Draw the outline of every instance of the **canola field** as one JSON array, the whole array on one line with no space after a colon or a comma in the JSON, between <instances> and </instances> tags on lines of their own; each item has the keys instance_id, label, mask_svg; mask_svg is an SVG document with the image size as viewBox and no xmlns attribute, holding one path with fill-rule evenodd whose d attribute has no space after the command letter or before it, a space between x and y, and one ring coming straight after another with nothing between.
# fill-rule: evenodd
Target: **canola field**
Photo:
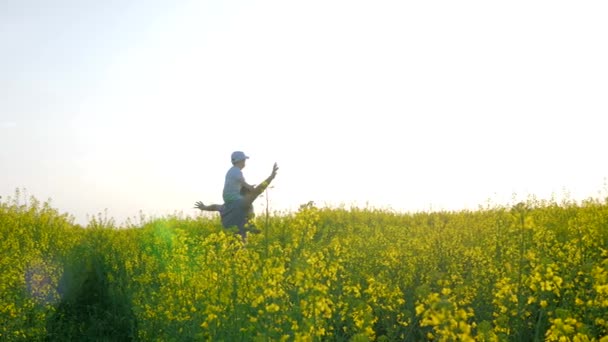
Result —
<instances>
[{"instance_id":1,"label":"canola field","mask_svg":"<svg viewBox=\"0 0 608 342\"><path fill-rule=\"evenodd\" d=\"M75 224L73 218L33 198L25 198L17 192L15 197L0 200L0 341L428 341L608 341L608 200L588 200L580 203L531 200L512 207L490 206L473 211L400 213L370 209L332 209L307 206L291 214L258 215L256 222L262 233L249 236L245 245L231 232L222 229L218 216L191 218L178 215L152 219L117 227L111 218L93 217L85 228Z\"/></svg>"}]
</instances>

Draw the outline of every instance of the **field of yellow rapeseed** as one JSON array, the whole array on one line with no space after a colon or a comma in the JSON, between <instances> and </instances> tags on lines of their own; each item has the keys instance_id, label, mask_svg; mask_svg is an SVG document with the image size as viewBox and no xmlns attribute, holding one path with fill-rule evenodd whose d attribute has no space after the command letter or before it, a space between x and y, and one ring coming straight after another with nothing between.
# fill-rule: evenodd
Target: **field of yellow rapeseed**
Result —
<instances>
[{"instance_id":1,"label":"field of yellow rapeseed","mask_svg":"<svg viewBox=\"0 0 608 342\"><path fill-rule=\"evenodd\" d=\"M590 200L580 203L531 200L512 207L485 207L475 211L400 213L370 209L331 209L308 206L295 213L273 215L256 223L263 233L249 236L245 245L232 233L222 229L218 218L169 216L116 228L112 219L94 216L85 228L73 223L72 218L33 198L25 198L17 191L15 197L0 202L0 340L199 341L422 341L608 341L608 200Z\"/></svg>"}]
</instances>

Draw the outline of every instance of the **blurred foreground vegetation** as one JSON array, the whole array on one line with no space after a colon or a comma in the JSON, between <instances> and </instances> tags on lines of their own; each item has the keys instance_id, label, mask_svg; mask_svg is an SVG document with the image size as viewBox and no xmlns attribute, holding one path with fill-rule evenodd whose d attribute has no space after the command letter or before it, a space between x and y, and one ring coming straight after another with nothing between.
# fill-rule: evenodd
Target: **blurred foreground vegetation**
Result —
<instances>
[{"instance_id":1,"label":"blurred foreground vegetation","mask_svg":"<svg viewBox=\"0 0 608 342\"><path fill-rule=\"evenodd\" d=\"M475 211L402 213L369 209L331 209L306 206L296 213L258 217L257 225L263 233L249 236L245 246L233 233L223 230L218 218L169 216L116 227L112 219L93 217L85 228L74 223L72 218L33 198L22 198L18 190L13 198L0 200L0 340L65 341L200 341L317 341L414 341L427 340L450 341L608 341L608 200L590 200L580 203L531 200L512 207L487 207Z\"/></svg>"}]
</instances>

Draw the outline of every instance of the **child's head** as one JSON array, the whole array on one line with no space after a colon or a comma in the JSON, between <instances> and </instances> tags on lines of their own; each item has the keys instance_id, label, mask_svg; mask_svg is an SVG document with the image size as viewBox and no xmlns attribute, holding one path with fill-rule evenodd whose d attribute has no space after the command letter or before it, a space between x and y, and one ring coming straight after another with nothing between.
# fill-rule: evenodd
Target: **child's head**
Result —
<instances>
[{"instance_id":1,"label":"child's head","mask_svg":"<svg viewBox=\"0 0 608 342\"><path fill-rule=\"evenodd\" d=\"M244 154L244 152L240 151L236 151L232 153L231 157L231 161L233 165L241 168L241 169L245 166L245 162L249 157Z\"/></svg>"}]
</instances>

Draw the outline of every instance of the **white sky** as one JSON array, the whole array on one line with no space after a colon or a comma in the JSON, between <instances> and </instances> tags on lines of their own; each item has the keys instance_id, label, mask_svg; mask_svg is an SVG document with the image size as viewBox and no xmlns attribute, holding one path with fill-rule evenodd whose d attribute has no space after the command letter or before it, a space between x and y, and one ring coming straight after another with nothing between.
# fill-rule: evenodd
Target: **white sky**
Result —
<instances>
[{"instance_id":1,"label":"white sky","mask_svg":"<svg viewBox=\"0 0 608 342\"><path fill-rule=\"evenodd\" d=\"M243 171L248 182L255 184L267 176L275 160L281 168L270 192L270 210L291 210L312 199L319 205L354 205L408 211L473 208L490 201L501 204L533 194L542 199L569 193L572 199L605 196L608 167L605 118L608 113L608 7L607 1L243 1L174 1L0 0L0 196L12 196L18 187L41 200L52 198L53 206L84 223L87 217L105 210L119 222L142 211L145 215L195 214L194 201L219 202L231 151L242 150L252 157ZM256 210L261 212L266 200L259 199Z\"/></svg>"}]
</instances>

